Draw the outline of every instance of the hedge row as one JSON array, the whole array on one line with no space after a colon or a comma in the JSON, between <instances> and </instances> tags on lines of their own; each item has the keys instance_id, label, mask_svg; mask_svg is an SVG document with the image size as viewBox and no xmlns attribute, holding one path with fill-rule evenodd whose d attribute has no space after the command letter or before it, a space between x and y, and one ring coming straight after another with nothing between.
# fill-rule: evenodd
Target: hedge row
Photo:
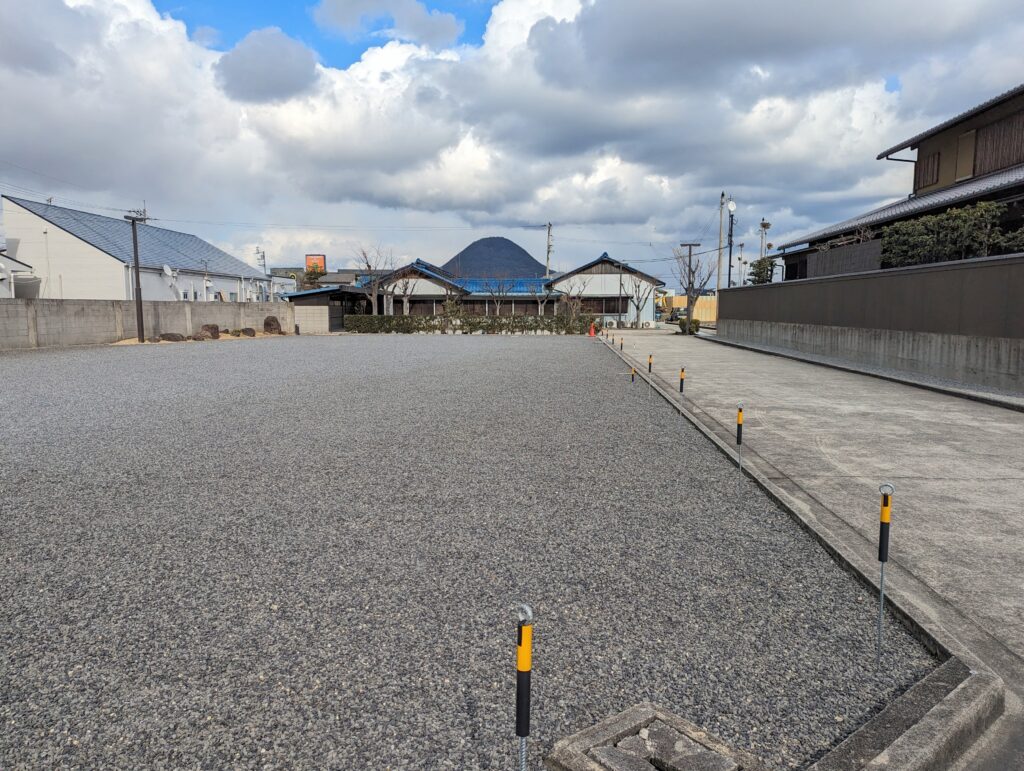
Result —
<instances>
[{"instance_id":1,"label":"hedge row","mask_svg":"<svg viewBox=\"0 0 1024 771\"><path fill-rule=\"evenodd\" d=\"M455 319L444 316L381 316L348 314L345 318L345 331L361 333L394 333L407 334L423 332L435 333L492 334L534 334L543 332L553 334L587 334L592 322L598 330L601 324L591 316L581 316L573 320L565 316L509 316L505 317L483 316L465 316Z\"/></svg>"}]
</instances>

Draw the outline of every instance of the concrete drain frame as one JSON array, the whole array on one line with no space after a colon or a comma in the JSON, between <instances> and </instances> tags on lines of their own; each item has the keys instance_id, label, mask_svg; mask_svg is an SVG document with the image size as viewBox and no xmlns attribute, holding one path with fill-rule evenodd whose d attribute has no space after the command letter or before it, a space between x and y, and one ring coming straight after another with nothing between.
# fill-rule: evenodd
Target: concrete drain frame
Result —
<instances>
[{"instance_id":1,"label":"concrete drain frame","mask_svg":"<svg viewBox=\"0 0 1024 771\"><path fill-rule=\"evenodd\" d=\"M939 666L809 767L805 771L938 771L951 768L1003 713L1005 691L1003 681L954 636L937 623L921 620L907 608L916 604L911 596L887 591L887 609L941 662ZM755 756L731 749L693 724L650 703L641 703L555 744L544 765L551 771L615 771L631 769L742 771L760 771L763 767ZM871 549L858 548L830 528L825 517L838 518L795 484L778 483L761 471L772 465L746 447L742 473L750 478L824 548L840 566L877 592ZM672 759L654 759L653 763L637 755L633 766L628 759L599 748L611 748L658 720L709 750L729 764L703 765L695 760L689 765L672 766ZM636 374L732 461L734 457L727 432L715 432L713 418L701 419L702 410L620 351L599 339L600 343L629 366L636 366ZM921 618L930 618L926 608L916 607ZM623 765L608 764L618 758Z\"/></svg>"}]
</instances>

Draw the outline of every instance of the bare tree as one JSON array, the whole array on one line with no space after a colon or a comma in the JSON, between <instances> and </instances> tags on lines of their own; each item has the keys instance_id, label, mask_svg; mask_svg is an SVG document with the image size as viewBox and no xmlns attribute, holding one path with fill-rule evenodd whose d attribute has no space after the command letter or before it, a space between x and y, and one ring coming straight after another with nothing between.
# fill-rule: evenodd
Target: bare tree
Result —
<instances>
[{"instance_id":1,"label":"bare tree","mask_svg":"<svg viewBox=\"0 0 1024 771\"><path fill-rule=\"evenodd\" d=\"M418 280L412 276L407 274L400 279L395 284L397 290L397 294L401 297L403 305L403 315L409 316L409 304L412 294L417 286Z\"/></svg>"},{"instance_id":2,"label":"bare tree","mask_svg":"<svg viewBox=\"0 0 1024 771\"><path fill-rule=\"evenodd\" d=\"M378 296L382 294L394 296L394 282L385 287L383 279L386 273L393 269L393 254L390 249L385 249L379 245L371 248L360 245L355 248L355 256L359 269L363 274L358 285L370 301L371 315L378 315Z\"/></svg>"},{"instance_id":3,"label":"bare tree","mask_svg":"<svg viewBox=\"0 0 1024 771\"><path fill-rule=\"evenodd\" d=\"M530 293L536 301L538 306L538 316L543 317L545 312L546 305L554 296L550 287L547 283L540 285L531 285L530 289Z\"/></svg>"},{"instance_id":4,"label":"bare tree","mask_svg":"<svg viewBox=\"0 0 1024 771\"><path fill-rule=\"evenodd\" d=\"M683 334L689 334L692 328L693 314L697 302L703 293L715 272L712 262L699 256L694 257L691 249L684 253L682 249L677 247L673 252L676 262L673 272L687 298L687 302L685 310L686 320L686 328Z\"/></svg>"},{"instance_id":5,"label":"bare tree","mask_svg":"<svg viewBox=\"0 0 1024 771\"><path fill-rule=\"evenodd\" d=\"M506 279L498 278L496 279L490 279L487 283L487 291L495 310L495 315L501 317L501 307L511 294L513 285L511 281Z\"/></svg>"},{"instance_id":6,"label":"bare tree","mask_svg":"<svg viewBox=\"0 0 1024 771\"><path fill-rule=\"evenodd\" d=\"M646 278L635 273L624 276L623 285L626 291L629 302L635 309L635 328L639 329L641 312L651 297L655 288L655 284Z\"/></svg>"},{"instance_id":7,"label":"bare tree","mask_svg":"<svg viewBox=\"0 0 1024 771\"><path fill-rule=\"evenodd\" d=\"M561 283L560 290L563 294L562 299L566 314L570 322L574 322L581 315L582 311L584 295L586 288L589 283L589 278L585 278L581 275L576 275Z\"/></svg>"}]
</instances>

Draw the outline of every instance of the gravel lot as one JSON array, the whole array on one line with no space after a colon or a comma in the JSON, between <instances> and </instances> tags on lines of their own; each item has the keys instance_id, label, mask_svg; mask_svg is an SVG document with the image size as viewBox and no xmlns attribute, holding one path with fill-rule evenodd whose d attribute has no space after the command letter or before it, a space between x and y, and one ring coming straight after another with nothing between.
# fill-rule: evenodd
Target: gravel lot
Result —
<instances>
[{"instance_id":1,"label":"gravel lot","mask_svg":"<svg viewBox=\"0 0 1024 771\"><path fill-rule=\"evenodd\" d=\"M895 622L888 623L885 667L874 670L875 600L700 436L640 384L631 386L620 362L588 338L352 336L106 348L0 356L0 766L170 767L512 768L515 604L528 599L536 609L532 765L559 739L641 700L654 700L779 768L801 767L820 755L936 664Z\"/></svg>"}]
</instances>

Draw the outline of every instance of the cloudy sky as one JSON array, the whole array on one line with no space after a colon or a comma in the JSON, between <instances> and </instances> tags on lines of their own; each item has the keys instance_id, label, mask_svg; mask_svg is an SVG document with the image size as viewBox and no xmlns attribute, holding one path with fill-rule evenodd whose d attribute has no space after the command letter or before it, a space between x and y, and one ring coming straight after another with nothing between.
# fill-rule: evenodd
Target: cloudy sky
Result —
<instances>
[{"instance_id":1,"label":"cloudy sky","mask_svg":"<svg viewBox=\"0 0 1024 771\"><path fill-rule=\"evenodd\" d=\"M870 0L846 5L805 1L707 3L676 0L141 0L0 0L0 191L98 211L146 206L162 226L193 232L248 260L260 244L274 265L299 264L305 252L327 252L331 268L343 266L358 244L384 245L400 256L443 262L477 236L508 235L543 260L546 222L554 222L556 267L569 267L607 252L667 277L671 245L686 240L716 245L719 192L728 191L738 200L738 241L756 251L758 221L766 217L776 243L909 193L911 165L873 160L880 150L1020 82L1024 73L1024 15L1019 0Z\"/></svg>"}]
</instances>

